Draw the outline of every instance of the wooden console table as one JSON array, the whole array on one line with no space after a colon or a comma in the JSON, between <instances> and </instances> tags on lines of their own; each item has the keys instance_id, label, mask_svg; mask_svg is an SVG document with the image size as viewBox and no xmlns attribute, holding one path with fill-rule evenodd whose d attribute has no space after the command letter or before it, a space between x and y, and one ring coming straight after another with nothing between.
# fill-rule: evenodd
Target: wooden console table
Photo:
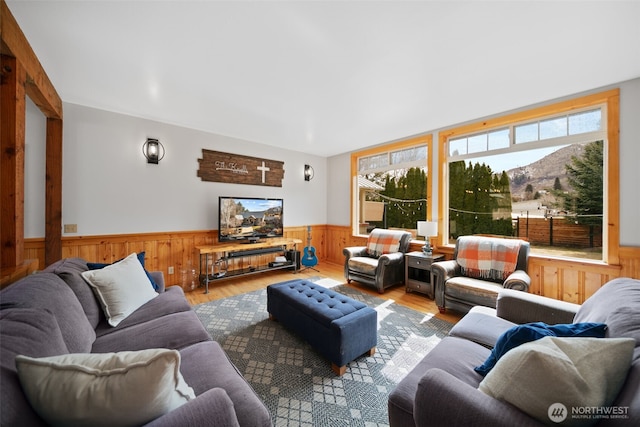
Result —
<instances>
[{"instance_id":1,"label":"wooden console table","mask_svg":"<svg viewBox=\"0 0 640 427\"><path fill-rule=\"evenodd\" d=\"M290 248L297 252L297 245L302 243L301 239L283 238L266 238L257 242L251 243L239 243L235 242L201 246L195 246L198 253L201 282L205 283L205 293L209 293L209 282L238 276L280 269L292 269L297 272L297 264L296 259L282 263L271 262L266 264L231 270L228 270L228 260L233 259L279 253L284 254ZM218 272L213 271L216 265L220 266Z\"/></svg>"}]
</instances>

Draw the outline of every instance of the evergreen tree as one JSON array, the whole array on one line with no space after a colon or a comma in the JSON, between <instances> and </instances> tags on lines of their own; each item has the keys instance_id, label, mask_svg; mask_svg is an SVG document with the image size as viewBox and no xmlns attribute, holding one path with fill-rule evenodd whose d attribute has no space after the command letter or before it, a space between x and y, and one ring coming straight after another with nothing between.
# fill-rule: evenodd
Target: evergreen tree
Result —
<instances>
[{"instance_id":1,"label":"evergreen tree","mask_svg":"<svg viewBox=\"0 0 640 427\"><path fill-rule=\"evenodd\" d=\"M509 193L510 196L510 183L508 175L505 170L503 171L499 180L500 190L503 193Z\"/></svg>"},{"instance_id":2,"label":"evergreen tree","mask_svg":"<svg viewBox=\"0 0 640 427\"><path fill-rule=\"evenodd\" d=\"M531 200L533 197L533 188L531 184L527 184L526 188L525 189L525 199L527 200Z\"/></svg>"},{"instance_id":3,"label":"evergreen tree","mask_svg":"<svg viewBox=\"0 0 640 427\"><path fill-rule=\"evenodd\" d=\"M402 205L405 208L400 227L403 228L415 228L418 221L426 219L426 203L427 187L427 177L425 171L420 168L413 167L409 169L403 179L402 184L403 195L402 200L408 200Z\"/></svg>"},{"instance_id":4,"label":"evergreen tree","mask_svg":"<svg viewBox=\"0 0 640 427\"><path fill-rule=\"evenodd\" d=\"M396 202L389 201L388 203L387 201L386 216L387 227L395 227L391 224L397 224L399 216L399 211ZM394 176L387 175L385 181L384 190L380 193L386 196L390 199L397 199L397 194L396 181Z\"/></svg>"},{"instance_id":5,"label":"evergreen tree","mask_svg":"<svg viewBox=\"0 0 640 427\"><path fill-rule=\"evenodd\" d=\"M560 177L556 177L554 181L553 190L556 191L560 191L562 190L562 186L560 181L559 178Z\"/></svg>"},{"instance_id":6,"label":"evergreen tree","mask_svg":"<svg viewBox=\"0 0 640 427\"><path fill-rule=\"evenodd\" d=\"M465 184L466 170L465 160L449 163L449 225L450 235L454 238L461 234L457 226L468 222L464 216L467 215L459 210L463 209L466 186Z\"/></svg>"},{"instance_id":7,"label":"evergreen tree","mask_svg":"<svg viewBox=\"0 0 640 427\"><path fill-rule=\"evenodd\" d=\"M493 222L493 233L506 236L513 236L514 234L513 224L511 218L512 206L511 202L510 181L506 171L502 171L498 184L498 186L493 189L497 197L495 199L501 216Z\"/></svg>"},{"instance_id":8,"label":"evergreen tree","mask_svg":"<svg viewBox=\"0 0 640 427\"><path fill-rule=\"evenodd\" d=\"M507 235L513 235L513 229L511 221L511 199L509 179L505 171L500 174L494 174L489 166L479 163L466 165L464 161L449 164L449 204L450 208L449 217L451 238L456 238L457 236L481 233Z\"/></svg>"},{"instance_id":9,"label":"evergreen tree","mask_svg":"<svg viewBox=\"0 0 640 427\"><path fill-rule=\"evenodd\" d=\"M477 163L473 166L472 175L472 179L474 195L473 200L472 211L475 212L474 223L472 228L473 234L478 233L486 233L490 232L493 219L492 215L493 211L496 206L490 194L493 174L490 168L484 164Z\"/></svg>"},{"instance_id":10,"label":"evergreen tree","mask_svg":"<svg viewBox=\"0 0 640 427\"><path fill-rule=\"evenodd\" d=\"M417 221L426 219L426 209L427 179L425 171L420 168L413 167L396 177L388 174L384 184L385 189L380 193L388 199L387 212L387 226L392 227L412 229L416 228Z\"/></svg>"},{"instance_id":11,"label":"evergreen tree","mask_svg":"<svg viewBox=\"0 0 640 427\"><path fill-rule=\"evenodd\" d=\"M585 145L583 154L580 157L572 156L571 164L565 165L568 176L568 180L574 191L571 193L571 208L577 215L577 222L582 224L595 225L602 225L603 203L603 141L597 141Z\"/></svg>"}]
</instances>

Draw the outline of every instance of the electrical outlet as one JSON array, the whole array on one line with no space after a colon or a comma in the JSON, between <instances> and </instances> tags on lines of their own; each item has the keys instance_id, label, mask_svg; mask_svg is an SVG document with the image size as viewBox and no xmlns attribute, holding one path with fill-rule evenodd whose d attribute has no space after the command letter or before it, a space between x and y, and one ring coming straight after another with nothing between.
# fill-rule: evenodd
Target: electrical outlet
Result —
<instances>
[{"instance_id":1,"label":"electrical outlet","mask_svg":"<svg viewBox=\"0 0 640 427\"><path fill-rule=\"evenodd\" d=\"M65 224L64 227L64 233L77 233L77 224Z\"/></svg>"},{"instance_id":2,"label":"electrical outlet","mask_svg":"<svg viewBox=\"0 0 640 427\"><path fill-rule=\"evenodd\" d=\"M168 268L168 274L170 275L174 274L174 268L175 267L171 266L169 267Z\"/></svg>"}]
</instances>

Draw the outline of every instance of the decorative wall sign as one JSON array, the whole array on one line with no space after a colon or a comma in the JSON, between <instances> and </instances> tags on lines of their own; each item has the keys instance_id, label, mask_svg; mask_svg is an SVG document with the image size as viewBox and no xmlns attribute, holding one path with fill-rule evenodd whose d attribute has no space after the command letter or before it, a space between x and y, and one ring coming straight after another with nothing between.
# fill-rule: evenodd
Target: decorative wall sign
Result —
<instances>
[{"instance_id":1,"label":"decorative wall sign","mask_svg":"<svg viewBox=\"0 0 640 427\"><path fill-rule=\"evenodd\" d=\"M209 150L203 148L203 159L198 159L199 169L196 175L204 181L282 187L282 180L284 176L283 162Z\"/></svg>"}]
</instances>

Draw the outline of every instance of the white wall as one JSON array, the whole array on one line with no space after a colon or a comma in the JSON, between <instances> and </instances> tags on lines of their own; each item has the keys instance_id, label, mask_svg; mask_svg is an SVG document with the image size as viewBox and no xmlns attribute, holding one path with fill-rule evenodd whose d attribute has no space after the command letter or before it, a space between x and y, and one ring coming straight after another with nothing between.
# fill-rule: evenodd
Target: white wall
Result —
<instances>
[{"instance_id":1,"label":"white wall","mask_svg":"<svg viewBox=\"0 0 640 427\"><path fill-rule=\"evenodd\" d=\"M45 151L46 131L46 118L34 103L27 97L25 140L25 176L24 225L26 238L43 237L45 233L45 164L46 155Z\"/></svg>"},{"instance_id":2,"label":"white wall","mask_svg":"<svg viewBox=\"0 0 640 427\"><path fill-rule=\"evenodd\" d=\"M351 166L350 161L350 153L332 157L328 159L327 170L328 168L327 184L330 189L330 200L327 200L328 214L327 212L328 224L346 226L350 225L351 188L350 183L350 170Z\"/></svg>"},{"instance_id":3,"label":"white wall","mask_svg":"<svg viewBox=\"0 0 640 427\"><path fill-rule=\"evenodd\" d=\"M640 246L640 222L638 218L640 210L640 88L640 78L621 83L620 108L620 224L620 243L624 246Z\"/></svg>"},{"instance_id":4,"label":"white wall","mask_svg":"<svg viewBox=\"0 0 640 427\"><path fill-rule=\"evenodd\" d=\"M585 95L615 88L620 88L620 240L622 246L640 246L640 222L637 217L640 210L640 153L640 78L618 84L563 98L549 101L540 105L548 104ZM331 178L329 185L331 193L331 199L328 203L329 209L328 219L330 224L343 225L350 225L350 167L350 152L336 156L330 157L327 165ZM437 199L439 180L438 174L432 174L432 191L433 201L432 212L433 218L437 218ZM432 170L437 170L437 163L438 153L436 144L431 161ZM427 133L433 132L433 140L438 141L439 129ZM463 124L453 124L447 128L457 127ZM527 106L519 110L529 109L535 106ZM478 118L469 122L475 122L484 118ZM501 113L496 116L505 114Z\"/></svg>"},{"instance_id":5,"label":"white wall","mask_svg":"<svg viewBox=\"0 0 640 427\"><path fill-rule=\"evenodd\" d=\"M63 131L63 224L78 224L78 233L63 235L92 235L217 229L218 195L284 198L284 227L327 223L326 210L327 191L326 182L326 159L295 151L284 150L256 143L71 104L65 103ZM213 150L283 161L285 173L282 187L274 187L206 182L196 176L203 148ZM44 188L30 179L25 190L28 195L37 195L29 203L29 221L25 225L25 237L44 237L44 210ZM147 137L159 138L166 150L166 157L157 165L147 164L142 152L142 146ZM32 156L33 160L28 162L26 176L34 176L36 181L43 180L44 157ZM45 139L37 119L29 119L29 139ZM303 169L305 162L314 168L315 178L308 182L303 180ZM28 116L37 116L38 110L30 104Z\"/></svg>"},{"instance_id":6,"label":"white wall","mask_svg":"<svg viewBox=\"0 0 640 427\"><path fill-rule=\"evenodd\" d=\"M285 199L285 226L296 226L313 224L350 225L350 153L324 158L218 135L70 104L64 104L63 224L78 224L78 235L87 235L217 229L217 195L280 197ZM620 234L621 245L640 246L640 222L636 219L640 208L640 122L640 78L608 87L595 89L591 93L618 87L621 91L620 120L620 191L621 195ZM203 148L284 161L285 176L282 188L203 182L195 175ZM35 105L28 101L27 110L25 197L25 237L44 237L44 150L45 120ZM142 155L141 148L147 137L159 138L168 152L159 165L148 165ZM303 180L302 173L305 162L314 166L315 176L309 183ZM436 219L438 177L434 175L432 185L433 202L432 213ZM435 170L437 166L437 149L430 165ZM437 142L438 129L432 132ZM582 93L564 99L588 94Z\"/></svg>"}]
</instances>

